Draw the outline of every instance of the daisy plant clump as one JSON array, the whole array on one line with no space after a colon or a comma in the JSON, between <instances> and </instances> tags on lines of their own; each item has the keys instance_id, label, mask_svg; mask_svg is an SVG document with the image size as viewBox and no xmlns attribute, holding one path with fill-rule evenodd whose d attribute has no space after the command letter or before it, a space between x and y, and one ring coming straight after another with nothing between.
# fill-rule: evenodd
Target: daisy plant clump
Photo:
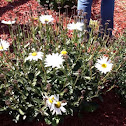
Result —
<instances>
[{"instance_id":1,"label":"daisy plant clump","mask_svg":"<svg viewBox=\"0 0 126 126\"><path fill-rule=\"evenodd\" d=\"M115 80L117 88L115 90L117 94L121 97L121 101L124 106L126 103L126 56L125 54L123 58L123 59L120 57L122 55L122 53L123 52L126 54L125 51L126 53L126 49L125 47L122 51L122 52L121 52L120 51L120 55L119 57L118 55L115 59L116 62L120 62L120 67L118 72L117 72ZM122 37L121 36L122 40L120 44L122 46L126 47L126 33L124 33Z\"/></svg>"},{"instance_id":2,"label":"daisy plant clump","mask_svg":"<svg viewBox=\"0 0 126 126\"><path fill-rule=\"evenodd\" d=\"M124 63L125 51L125 47L122 38L117 39L113 38L109 38L109 36L105 35L101 37L98 37L98 33L90 32L86 38L87 32L84 27L84 23L78 22L72 20L67 17L59 15L59 16L52 14L48 15L44 15L39 13L37 18L41 20L35 21L36 25L34 24L33 17L28 21L27 25L22 26L14 24L13 23L14 27L10 27L10 33L12 40L11 44L4 40L0 40L0 85L0 112L7 111L12 115L15 122L22 120L28 120L37 119L38 121L44 119L46 123L55 126L59 123L61 123L64 117L68 115L73 115L76 111L78 114L83 110L92 111L96 109L96 105L92 107L90 103L93 101L93 98L101 96L102 92L108 91L115 87L116 83L115 79L116 79L118 73ZM54 23L53 21L55 17L57 19ZM120 60L116 60L118 56ZM71 36L68 34L71 33ZM46 12L43 14L47 14Z\"/></svg>"}]
</instances>

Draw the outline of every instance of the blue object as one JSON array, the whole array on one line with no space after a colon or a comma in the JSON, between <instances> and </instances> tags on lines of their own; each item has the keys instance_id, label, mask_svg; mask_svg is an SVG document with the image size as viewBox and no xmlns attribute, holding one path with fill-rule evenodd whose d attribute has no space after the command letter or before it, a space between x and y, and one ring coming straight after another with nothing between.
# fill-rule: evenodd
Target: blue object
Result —
<instances>
[{"instance_id":1,"label":"blue object","mask_svg":"<svg viewBox=\"0 0 126 126\"><path fill-rule=\"evenodd\" d=\"M102 24L104 31L107 24L107 28L109 28L113 29L113 20L114 6L114 0L102 0L101 5L101 26ZM91 11L92 1L94 0L78 0L78 6L77 4L78 13L79 13L81 9L82 11L83 12L87 12L86 16L83 17L87 19L87 21L88 25L89 23L89 22L91 15ZM111 32L108 34L112 34L112 30ZM109 19L109 23L108 21Z\"/></svg>"}]
</instances>

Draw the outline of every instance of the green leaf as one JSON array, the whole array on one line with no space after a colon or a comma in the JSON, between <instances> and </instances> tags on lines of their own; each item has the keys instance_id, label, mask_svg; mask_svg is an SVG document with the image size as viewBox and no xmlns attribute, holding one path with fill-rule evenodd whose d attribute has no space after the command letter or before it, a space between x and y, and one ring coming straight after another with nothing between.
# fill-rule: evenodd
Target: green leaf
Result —
<instances>
[{"instance_id":1,"label":"green leaf","mask_svg":"<svg viewBox=\"0 0 126 126\"><path fill-rule=\"evenodd\" d=\"M52 123L49 119L45 117L45 121L47 125L48 123L50 125Z\"/></svg>"},{"instance_id":2,"label":"green leaf","mask_svg":"<svg viewBox=\"0 0 126 126\"><path fill-rule=\"evenodd\" d=\"M19 113L22 115L26 114L20 109L19 108Z\"/></svg>"},{"instance_id":3,"label":"green leaf","mask_svg":"<svg viewBox=\"0 0 126 126\"><path fill-rule=\"evenodd\" d=\"M42 72L39 71L38 70L35 74L35 76L37 76Z\"/></svg>"},{"instance_id":4,"label":"green leaf","mask_svg":"<svg viewBox=\"0 0 126 126\"><path fill-rule=\"evenodd\" d=\"M29 73L28 76L30 80L33 80L34 76L34 73Z\"/></svg>"},{"instance_id":5,"label":"green leaf","mask_svg":"<svg viewBox=\"0 0 126 126\"><path fill-rule=\"evenodd\" d=\"M5 0L8 2L12 2L12 0Z\"/></svg>"},{"instance_id":6,"label":"green leaf","mask_svg":"<svg viewBox=\"0 0 126 126\"><path fill-rule=\"evenodd\" d=\"M20 116L19 113L16 117L16 121L19 121Z\"/></svg>"},{"instance_id":7,"label":"green leaf","mask_svg":"<svg viewBox=\"0 0 126 126\"><path fill-rule=\"evenodd\" d=\"M98 108L98 104L94 102L83 102L80 106L80 108L82 111L93 112Z\"/></svg>"},{"instance_id":8,"label":"green leaf","mask_svg":"<svg viewBox=\"0 0 126 126\"><path fill-rule=\"evenodd\" d=\"M88 80L91 80L91 77L85 76L84 78Z\"/></svg>"}]
</instances>

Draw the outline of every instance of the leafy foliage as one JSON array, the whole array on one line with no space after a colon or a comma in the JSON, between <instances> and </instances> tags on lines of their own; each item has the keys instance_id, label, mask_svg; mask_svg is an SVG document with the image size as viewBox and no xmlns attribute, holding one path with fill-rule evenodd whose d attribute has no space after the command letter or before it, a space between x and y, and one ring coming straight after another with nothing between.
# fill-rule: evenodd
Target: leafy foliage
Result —
<instances>
[{"instance_id":1,"label":"leafy foliage","mask_svg":"<svg viewBox=\"0 0 126 126\"><path fill-rule=\"evenodd\" d=\"M0 111L7 111L13 115L15 121L24 120L31 120L34 118L40 119L43 117L48 124L56 125L66 115L73 115L74 111L84 110L84 108L89 111L95 111L95 105L90 103L94 97L99 97L99 95L103 93L103 89L107 88L106 81L112 81L115 79L122 67L121 66L124 62L125 51L121 51L125 49L124 45L120 45L121 40L117 40L113 38L110 39L109 35L105 35L98 37L99 34L95 32L94 28L89 34L85 28L82 32L76 30L72 31L71 36L68 35L69 31L62 21L60 15L57 19L57 21L43 24L39 21L39 16L37 22L32 16L27 25L22 28L18 25L15 24L10 26L10 34L13 39L12 44L9 50L1 52L0 67L0 96L1 94L0 103ZM67 103L67 105L63 107L67 110L62 115L52 114L52 111L49 106L47 106L46 102L50 96L54 95L59 93L59 100L63 103ZM45 65L46 64L45 60L48 54L57 54L58 52L59 56L64 49L68 54L62 55L64 62L60 68L48 66L47 68ZM102 73L95 68L95 64L100 57L105 56L112 60L113 65L113 69L106 74ZM36 53L40 51L43 53L42 59L34 60L25 60L29 55L30 52L36 56L35 52ZM50 62L56 63L57 59L55 59ZM118 55L121 60L115 60ZM123 81L119 76L121 84ZM110 89L114 85L110 85ZM124 74L125 70L121 72ZM59 105L57 108L61 105L57 103Z\"/></svg>"},{"instance_id":2,"label":"leafy foliage","mask_svg":"<svg viewBox=\"0 0 126 126\"><path fill-rule=\"evenodd\" d=\"M77 0L44 0L46 1L40 0L36 0L42 5L47 4L49 8L54 8L52 9L58 10L56 9L60 6L62 9L63 11L63 7L66 5L71 6L69 7L74 7L72 6L77 5Z\"/></svg>"},{"instance_id":3,"label":"leafy foliage","mask_svg":"<svg viewBox=\"0 0 126 126\"><path fill-rule=\"evenodd\" d=\"M121 63L120 66L120 68L116 76L116 80L115 78L116 82L116 84L118 88L116 90L117 93L121 96L122 100L122 102L126 104L126 55L122 58L124 59L119 58L121 57L119 56L116 57L116 61L119 60L117 61ZM125 32L121 38L122 40L120 43L120 45L125 47L126 45L125 41L126 43L126 36ZM126 52L126 49L125 49L123 50L122 51L122 52ZM122 61L123 59L123 63L120 62L122 62Z\"/></svg>"}]
</instances>

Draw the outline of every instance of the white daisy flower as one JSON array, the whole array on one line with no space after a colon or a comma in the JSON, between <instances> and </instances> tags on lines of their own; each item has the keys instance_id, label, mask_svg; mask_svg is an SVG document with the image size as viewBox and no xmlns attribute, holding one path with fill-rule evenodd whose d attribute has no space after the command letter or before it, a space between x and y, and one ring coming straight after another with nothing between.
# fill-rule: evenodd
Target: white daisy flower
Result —
<instances>
[{"instance_id":1,"label":"white daisy flower","mask_svg":"<svg viewBox=\"0 0 126 126\"><path fill-rule=\"evenodd\" d=\"M1 23L9 25L14 24L15 24L16 21L8 21L2 20Z\"/></svg>"},{"instance_id":2,"label":"white daisy flower","mask_svg":"<svg viewBox=\"0 0 126 126\"><path fill-rule=\"evenodd\" d=\"M75 22L68 24L67 27L69 30L77 30L82 31L83 29L84 23L80 22L74 23Z\"/></svg>"},{"instance_id":3,"label":"white daisy flower","mask_svg":"<svg viewBox=\"0 0 126 126\"><path fill-rule=\"evenodd\" d=\"M26 59L25 57L25 61L30 60L30 61L33 60L37 61L38 59L42 60L43 54L42 52L32 52L34 53L29 53L29 55Z\"/></svg>"},{"instance_id":4,"label":"white daisy flower","mask_svg":"<svg viewBox=\"0 0 126 126\"><path fill-rule=\"evenodd\" d=\"M44 97L46 100L46 106L50 108L51 110L51 107L54 101L56 96L54 95L49 96L51 97L45 96Z\"/></svg>"},{"instance_id":5,"label":"white daisy flower","mask_svg":"<svg viewBox=\"0 0 126 126\"><path fill-rule=\"evenodd\" d=\"M55 98L55 100L54 100L52 105L50 111L52 111L52 115L54 115L56 112L56 115L62 115L62 111L64 114L66 111L67 110L63 107L68 104L67 103L63 103L60 101L59 100L59 96L58 94Z\"/></svg>"},{"instance_id":6,"label":"white daisy flower","mask_svg":"<svg viewBox=\"0 0 126 126\"><path fill-rule=\"evenodd\" d=\"M103 73L105 73L106 75L106 73L111 71L112 69L113 64L110 62L112 61L107 59L109 58L104 56L100 59L98 59L96 64L95 65L96 68Z\"/></svg>"},{"instance_id":7,"label":"white daisy flower","mask_svg":"<svg viewBox=\"0 0 126 126\"><path fill-rule=\"evenodd\" d=\"M45 63L45 67L50 67L51 66L53 68L58 67L56 68L61 68L62 65L64 60L62 56L62 54L55 53L57 54L53 53L52 54L46 55Z\"/></svg>"},{"instance_id":8,"label":"white daisy flower","mask_svg":"<svg viewBox=\"0 0 126 126\"><path fill-rule=\"evenodd\" d=\"M9 42L8 42L4 40L0 39L0 51L3 51L8 49L10 45Z\"/></svg>"},{"instance_id":9,"label":"white daisy flower","mask_svg":"<svg viewBox=\"0 0 126 126\"><path fill-rule=\"evenodd\" d=\"M47 24L45 23L49 24L48 23L53 21L55 19L51 16L53 15L42 15L39 17L39 21L40 20L42 24Z\"/></svg>"}]
</instances>

